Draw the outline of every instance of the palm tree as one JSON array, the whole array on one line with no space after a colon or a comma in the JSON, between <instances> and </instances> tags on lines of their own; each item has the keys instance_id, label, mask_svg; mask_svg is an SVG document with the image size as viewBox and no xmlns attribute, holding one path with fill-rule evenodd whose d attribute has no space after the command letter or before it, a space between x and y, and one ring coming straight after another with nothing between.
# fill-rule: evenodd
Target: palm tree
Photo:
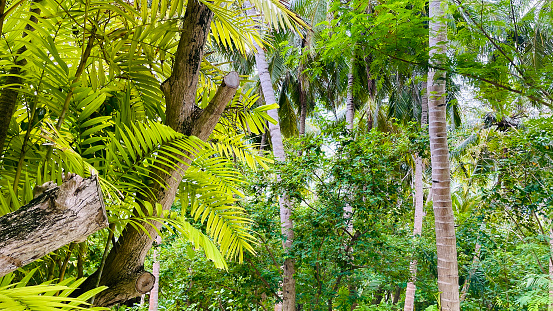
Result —
<instances>
[{"instance_id":1,"label":"palm tree","mask_svg":"<svg viewBox=\"0 0 553 311\"><path fill-rule=\"evenodd\" d=\"M282 311L295 311L295 289L294 268L295 262L293 258L287 258L284 263L283 272L282 294L283 296L282 307ZM262 90L266 103L270 104L276 102L264 50L255 43L256 52L255 57ZM284 237L283 246L285 253L289 251L292 245L294 237L293 224L291 217L291 203L287 194L285 193L279 197L281 227L281 231ZM269 123L269 129L274 156L278 161L282 162L286 161L286 157L279 123L278 110L275 108L266 112L277 122L273 123Z\"/></svg>"},{"instance_id":2,"label":"palm tree","mask_svg":"<svg viewBox=\"0 0 553 311\"><path fill-rule=\"evenodd\" d=\"M119 238L107 256L104 272L94 273L80 288L94 288L98 283L110 285L110 289L96 297L96 303L106 305L124 301L140 294L133 285L125 293L117 292L127 282L133 283L132 277L147 274L143 269L144 259L159 228L158 221L151 227L145 219L165 215L173 203L182 178L190 170L191 160L199 151L210 149L203 143L185 152L175 145L165 150L161 166L136 172L133 168L144 169L144 163L153 160L151 156L174 142L191 142L188 134L207 140L215 127L219 129L236 127L222 113L239 86L238 76L235 72L226 77L218 93L205 80L215 77L202 72L204 44L210 33L211 21L220 36L215 36L215 41L229 39L239 48L247 45L254 30L249 30L251 23L240 18L234 7L223 7L208 1L162 1L160 6L137 6L141 12L130 6L124 15L104 3L90 1L85 3L68 0L62 3L42 3L53 15L56 22L47 23L32 40L25 42L35 61L26 63L18 87L22 90L17 98L14 120L26 119L10 132L5 155L1 160L0 189L2 212L19 207L19 203L33 199L30 185L60 178L62 171L80 172L83 176L93 171L102 177L103 185L117 190L113 198L126 197L114 208L129 209L122 213L114 212ZM14 55L10 48L21 46L21 33L30 29L22 16L28 16L29 3L20 2L12 7L14 17L6 19L2 41L2 54ZM217 267L224 267L224 259L211 240L190 226L182 230L202 239L199 243L209 247L220 255ZM281 3L272 6L274 21L290 23ZM161 35L155 31L138 34L145 26L161 24L171 30ZM48 137L55 143L55 147L45 146L41 131L48 130L48 124L54 124ZM196 99L198 85L207 95L201 111ZM226 240L211 237L234 248L243 238ZM175 36L185 6L182 36ZM162 108L163 94L158 85L163 79L166 107ZM107 35L95 36L96 27L105 29ZM165 59L166 55L174 55L173 69ZM124 171L133 171L126 177L110 179ZM132 36L120 36L115 33L124 29ZM86 14L91 6L97 9L98 14ZM117 89L105 87L111 83L118 84ZM64 7L72 7L76 11L63 11ZM134 190L128 191L128 186L138 185ZM13 66L3 66L4 73ZM126 25L142 25L130 29ZM5 204L6 193L11 199ZM70 28L78 22L80 28ZM125 215L135 218L132 223ZM40 15L33 11L33 19ZM249 96L240 96L247 101ZM161 125L162 119L168 126Z\"/></svg>"},{"instance_id":3,"label":"palm tree","mask_svg":"<svg viewBox=\"0 0 553 311\"><path fill-rule=\"evenodd\" d=\"M289 257L284 260L283 270L282 293L282 305L278 304L274 307L283 311L295 311L296 296L294 275L295 267L295 260ZM272 104L276 103L272 82L264 50L254 41L255 53L255 59L262 91L266 104ZM283 193L279 199L280 210L281 232L284 237L283 246L284 252L288 253L292 245L294 237L293 224L291 217L291 203L287 194ZM276 122L269 122L269 130L274 157L281 162L285 162L286 158L279 121L278 110L275 108L268 111L268 115ZM248 11L248 16L256 16L255 8L251 7Z\"/></svg>"},{"instance_id":4,"label":"palm tree","mask_svg":"<svg viewBox=\"0 0 553 311\"><path fill-rule=\"evenodd\" d=\"M449 150L447 140L445 92L445 71L430 69L428 75L429 119L429 128L432 174L432 183L433 205L435 222L438 268L438 286L440 293L440 304L443 311L460 311L458 276L458 269L455 230L455 221L453 213L450 186ZM429 5L430 29L429 42L431 63L438 65L442 62L438 59L445 56L446 51L447 29L443 20L446 1L438 0L432 0Z\"/></svg>"}]
</instances>

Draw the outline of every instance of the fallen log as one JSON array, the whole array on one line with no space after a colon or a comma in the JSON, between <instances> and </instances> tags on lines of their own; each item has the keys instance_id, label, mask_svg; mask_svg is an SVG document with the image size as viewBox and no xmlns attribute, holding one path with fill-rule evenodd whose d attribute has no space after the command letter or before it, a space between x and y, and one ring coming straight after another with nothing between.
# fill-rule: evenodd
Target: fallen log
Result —
<instances>
[{"instance_id":1,"label":"fallen log","mask_svg":"<svg viewBox=\"0 0 553 311\"><path fill-rule=\"evenodd\" d=\"M108 222L102 195L97 176L84 179L77 175L71 175L58 187L51 183L43 185L44 192L33 199L30 203L11 213L0 217L0 277L41 257L71 242L82 242L91 234L108 226Z\"/></svg>"}]
</instances>

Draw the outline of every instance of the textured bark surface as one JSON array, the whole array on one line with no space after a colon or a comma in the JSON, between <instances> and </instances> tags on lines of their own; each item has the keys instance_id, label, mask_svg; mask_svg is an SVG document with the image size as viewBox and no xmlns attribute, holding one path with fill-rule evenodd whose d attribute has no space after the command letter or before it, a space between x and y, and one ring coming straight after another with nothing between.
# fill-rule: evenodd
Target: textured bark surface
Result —
<instances>
[{"instance_id":1,"label":"textured bark surface","mask_svg":"<svg viewBox=\"0 0 553 311\"><path fill-rule=\"evenodd\" d=\"M284 261L283 270L282 297L282 311L294 311L296 299L295 296L295 281L294 277L295 269L295 259L289 258ZM256 48L255 58L263 95L267 104L271 104L276 103L274 92L264 50L254 42L255 50ZM283 248L286 253L291 248L294 237L293 225L291 217L291 204L287 194L283 194L279 199L281 227L281 232L285 239L283 242ZM277 109L272 109L267 112L273 119L277 121L276 124L269 123L269 129L274 156L279 161L286 161L286 156L284 150ZM251 16L255 15L255 9L250 8L247 14ZM275 311L281 307L277 305Z\"/></svg>"},{"instance_id":2,"label":"textured bark surface","mask_svg":"<svg viewBox=\"0 0 553 311\"><path fill-rule=\"evenodd\" d=\"M152 273L143 270L127 275L116 284L111 286L109 290L105 290L105 294L101 295L97 295L94 304L97 305L112 305L116 303L127 301L135 298L150 291L153 287L155 283L155 278Z\"/></svg>"},{"instance_id":3,"label":"textured bark surface","mask_svg":"<svg viewBox=\"0 0 553 311\"><path fill-rule=\"evenodd\" d=\"M423 82L422 83L422 89L421 110L421 125L424 126L428 125L428 95L427 82L425 81Z\"/></svg>"},{"instance_id":4,"label":"textured bark surface","mask_svg":"<svg viewBox=\"0 0 553 311\"><path fill-rule=\"evenodd\" d=\"M353 85L354 83L353 68L350 68L350 72L348 74L347 94L346 111L346 128L349 130L353 130L353 126L355 109L354 105L353 96ZM351 65L352 67L353 65L353 61Z\"/></svg>"},{"instance_id":5,"label":"textured bark surface","mask_svg":"<svg viewBox=\"0 0 553 311\"><path fill-rule=\"evenodd\" d=\"M347 92L346 115L346 128L352 132L354 125L354 118L355 110L353 98L353 85L354 81L353 70L353 58L352 62L348 76ZM353 224L352 220L353 208L349 203L349 197L344 206L343 211L343 216L346 221L347 226L346 229L350 234L353 232ZM351 250L346 247L346 255ZM351 193L346 194L351 198Z\"/></svg>"},{"instance_id":6,"label":"textured bark surface","mask_svg":"<svg viewBox=\"0 0 553 311\"><path fill-rule=\"evenodd\" d=\"M289 258L284 261L283 272L282 297L283 297L282 308L283 311L291 311L295 310L295 290L294 267L295 263L293 258ZM287 195L283 194L279 199L281 226L281 232L284 236L283 247L286 253L291 248L294 237L293 226L291 218L291 212L289 199ZM264 52L260 47L256 45L257 52L255 56L258 72L261 82L263 94L267 104L275 103L276 102L272 85ZM269 123L269 131L271 135L271 141L273 148L273 154L278 161L284 161L286 160L280 127L277 109L272 109L267 112L273 119L277 120L277 124ZM275 309L280 308L276 305Z\"/></svg>"},{"instance_id":7,"label":"textured bark surface","mask_svg":"<svg viewBox=\"0 0 553 311\"><path fill-rule=\"evenodd\" d=\"M213 99L203 111L196 104L195 100L200 67L204 52L203 48L210 30L213 14L203 3L193 0L188 2L181 31L181 35L175 57L172 74L160 87L165 94L166 108L166 124L184 135L193 135L203 140L207 140L218 121L223 111L234 95L239 85L239 79L236 72L232 72L226 76ZM157 232L151 225L144 225L149 234L132 226L127 226L123 231L117 242L109 252L104 270L99 284L110 287L97 295L95 305L100 306L109 306L138 297L143 293L129 285L133 281L128 276L142 275L144 271L144 260L153 242L150 236L156 236ZM165 211L170 209L174 201L177 189L183 174L191 160L181 157L184 163L179 163L179 169L166 173L158 172L150 178L158 178L165 187L161 187L157 182L153 188L154 198L147 198L153 203L159 203ZM76 295L86 290L93 288L98 271L85 280L80 291L74 291ZM162 224L154 224L159 228Z\"/></svg>"},{"instance_id":8,"label":"textured bark surface","mask_svg":"<svg viewBox=\"0 0 553 311\"><path fill-rule=\"evenodd\" d=\"M431 69L428 75L429 121L429 129L431 156L433 205L435 221L437 252L438 280L438 288L440 292L441 307L443 311L460 311L459 295L458 270L455 229L455 221L453 213L450 189L450 178L449 153L447 139L446 107L445 98L445 72ZM447 37L446 25L441 20L444 15L443 7L446 3L439 0L431 0L429 5L430 27L429 41L431 58L438 56L445 56L446 49L445 44ZM439 61L433 59L434 65L439 65Z\"/></svg>"},{"instance_id":9,"label":"textured bark surface","mask_svg":"<svg viewBox=\"0 0 553 311\"><path fill-rule=\"evenodd\" d=\"M108 223L101 191L96 176L84 180L79 176L75 175L60 186L48 189L29 203L16 211L0 217L0 277L41 257L69 243L82 241L89 235L103 228L107 227Z\"/></svg>"}]
</instances>

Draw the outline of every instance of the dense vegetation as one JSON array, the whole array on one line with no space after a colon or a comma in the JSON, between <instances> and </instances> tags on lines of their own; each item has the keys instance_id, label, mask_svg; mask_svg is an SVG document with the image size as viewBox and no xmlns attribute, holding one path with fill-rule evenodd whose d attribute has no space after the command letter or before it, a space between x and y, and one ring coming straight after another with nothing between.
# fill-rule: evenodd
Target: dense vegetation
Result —
<instances>
[{"instance_id":1,"label":"dense vegetation","mask_svg":"<svg viewBox=\"0 0 553 311\"><path fill-rule=\"evenodd\" d=\"M110 227L69 243L21 268L5 237L0 236L0 261L19 268L0 277L0 310L75 310L80 307L101 310L428 310L553 310L553 38L553 3L548 1L396 0L369 1L277 0L222 1L190 0L112 1L96 0L0 0L0 217L35 204L45 182L70 182L70 172L99 182ZM157 283L145 295L134 281L152 271Z\"/></svg>"}]
</instances>

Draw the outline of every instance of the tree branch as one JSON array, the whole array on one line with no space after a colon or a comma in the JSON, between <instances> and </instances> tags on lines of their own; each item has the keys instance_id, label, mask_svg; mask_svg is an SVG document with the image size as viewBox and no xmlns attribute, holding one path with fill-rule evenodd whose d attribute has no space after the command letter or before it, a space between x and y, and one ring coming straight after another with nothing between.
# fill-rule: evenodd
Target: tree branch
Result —
<instances>
[{"instance_id":1,"label":"tree branch","mask_svg":"<svg viewBox=\"0 0 553 311\"><path fill-rule=\"evenodd\" d=\"M84 240L89 235L107 226L107 218L103 200L97 177L83 179L79 176L75 175L58 187L51 183L52 187L47 190L29 203L16 211L0 217L0 277L45 255L69 243Z\"/></svg>"}]
</instances>

